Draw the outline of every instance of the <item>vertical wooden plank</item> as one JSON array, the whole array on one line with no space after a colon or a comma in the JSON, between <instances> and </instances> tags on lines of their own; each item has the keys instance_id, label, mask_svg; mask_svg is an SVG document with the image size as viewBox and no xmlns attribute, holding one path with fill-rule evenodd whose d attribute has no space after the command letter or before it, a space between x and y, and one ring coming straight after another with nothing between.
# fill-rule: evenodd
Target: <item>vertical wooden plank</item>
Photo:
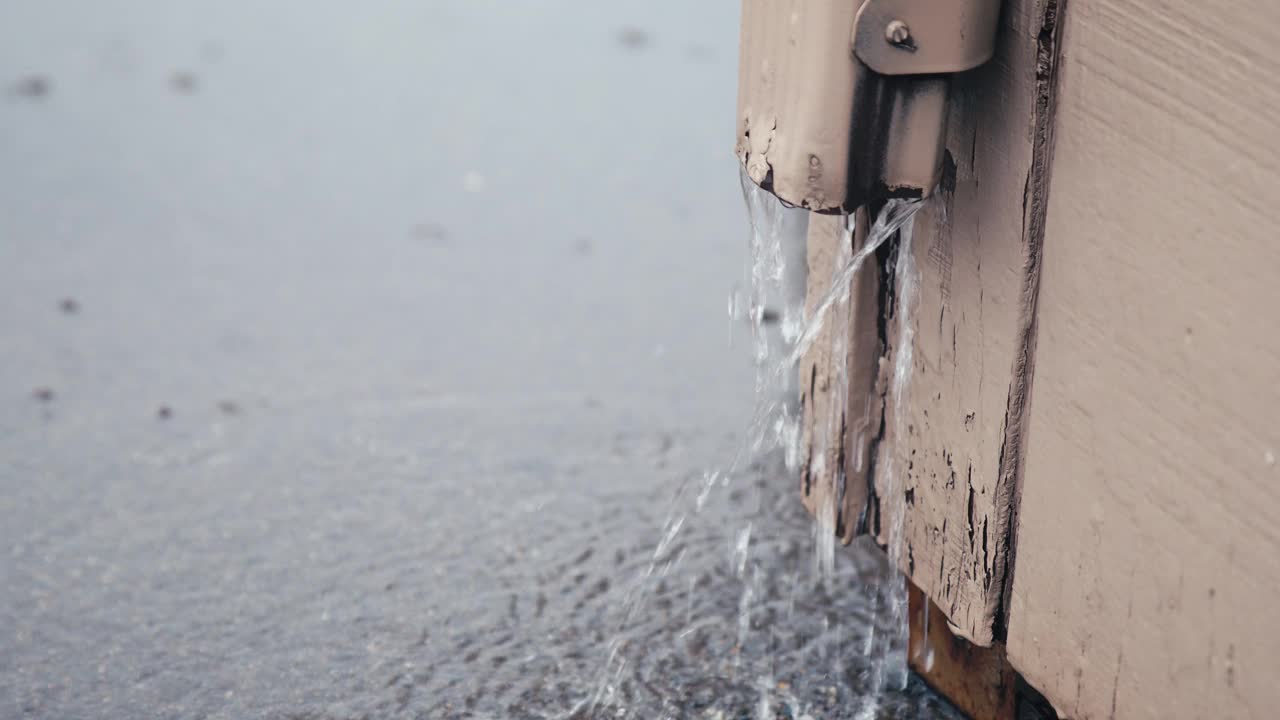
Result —
<instances>
[{"instance_id":1,"label":"vertical wooden plank","mask_svg":"<svg viewBox=\"0 0 1280 720\"><path fill-rule=\"evenodd\" d=\"M1052 31L1058 0L1006 0L996 58L987 65L956 80L947 146L948 162L940 194L917 217L913 252L921 286L915 314L913 363L902 409L887 408L886 428L905 427L907 437L892 437L880 447L899 453L893 463L877 463L902 470L894 497L880 497L880 504L898 503L904 515L903 571L944 611L962 638L986 646L998 638L1007 575L1023 423L1039 266L1038 228L1031 222L1043 171L1043 152L1037 153L1037 92L1042 35ZM894 508L881 506L878 515L888 517ZM876 476L877 487L889 487L887 479Z\"/></svg>"},{"instance_id":2,"label":"vertical wooden plank","mask_svg":"<svg viewBox=\"0 0 1280 720\"><path fill-rule=\"evenodd\" d=\"M843 442L845 454L841 466L846 478L843 498L840 504L842 521L836 525L842 543L848 544L864 530L875 449L881 435L884 410L884 391L881 374L885 342L882 337L885 299L882 289L882 270L878 256L867 257L866 266L855 277L851 295L854 304L850 308L849 341L845 367L849 378L845 401L846 413ZM854 244L855 251L865 246L871 219L865 207L856 212Z\"/></svg>"},{"instance_id":3,"label":"vertical wooden plank","mask_svg":"<svg viewBox=\"0 0 1280 720\"><path fill-rule=\"evenodd\" d=\"M867 476L870 469L871 446L877 434L882 398L875 390L882 344L878 329L880 311L879 268L872 257L852 279L847 305L832 311L819 335L799 364L802 405L802 446L805 455L800 478L803 504L812 514L829 522L844 543L851 542L867 498ZM846 237L844 216L811 214L807 239L808 275L806 290L806 316L812 318L819 303L832 287L832 279L865 239L865 213L859 212L858 229L849 248L840 247ZM838 375L843 372L847 378L847 393L838 393Z\"/></svg>"},{"instance_id":4,"label":"vertical wooden plank","mask_svg":"<svg viewBox=\"0 0 1280 720\"><path fill-rule=\"evenodd\" d=\"M1280 153L1276 125L1280 110L1280 4L1267 0L1226 3L1173 3L1156 0L1070 0L1056 136L1057 146L1046 230L1035 383L1007 646L1013 664L1065 714L1075 718L1269 718L1280 708L1280 686L1273 677L1280 650L1280 618L1273 610L1280 591L1280 419L1280 241Z\"/></svg>"}]
</instances>

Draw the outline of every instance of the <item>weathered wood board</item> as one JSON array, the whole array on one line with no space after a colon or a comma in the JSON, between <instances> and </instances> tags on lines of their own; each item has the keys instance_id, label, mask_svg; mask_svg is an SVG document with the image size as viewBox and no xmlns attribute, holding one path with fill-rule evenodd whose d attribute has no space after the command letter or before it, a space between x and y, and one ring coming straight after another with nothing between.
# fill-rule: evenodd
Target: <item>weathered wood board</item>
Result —
<instances>
[{"instance_id":1,"label":"weathered wood board","mask_svg":"<svg viewBox=\"0 0 1280 720\"><path fill-rule=\"evenodd\" d=\"M892 465L902 471L895 495L880 502L904 504L902 568L947 615L961 637L985 647L999 637L1027 389L1029 348L1033 339L1042 189L1046 150L1043 131L1047 116L1039 97L1054 56L1043 57L1046 43L1052 45L1058 0L1006 0L996 58L987 65L956 80L947 146L950 160L941 191L916 218L913 253L921 284L914 320L914 355L900 425L887 409L889 441L880 446L899 453ZM905 427L907 438L892 437L895 427ZM893 511L887 505L879 510L883 518ZM891 331L890 345L902 345ZM875 484L886 486L878 470Z\"/></svg>"},{"instance_id":2,"label":"weathered wood board","mask_svg":"<svg viewBox=\"0 0 1280 720\"><path fill-rule=\"evenodd\" d=\"M1072 0L1068 11L1039 305L1039 337L1008 631L1009 659L1064 715L1076 718L1271 718L1280 713L1280 685L1274 677L1280 653L1280 417L1280 20L1280 3L1268 0L1213 3L1152 0Z\"/></svg>"},{"instance_id":3,"label":"weathered wood board","mask_svg":"<svg viewBox=\"0 0 1280 720\"><path fill-rule=\"evenodd\" d=\"M853 538L859 516L865 506L872 445L877 436L882 400L876 389L882 343L878 330L879 306L879 268L872 256L853 277L847 303L833 309L820 334L799 363L802 409L802 448L804 455L800 478L802 500L809 511L827 523L847 543ZM811 214L807 237L808 276L806 288L806 316L812 318L840 268L865 240L865 214L859 211L859 228L849 248L845 248L844 216ZM842 384L837 379L842 372L847 381ZM843 385L847 392L836 391Z\"/></svg>"}]
</instances>

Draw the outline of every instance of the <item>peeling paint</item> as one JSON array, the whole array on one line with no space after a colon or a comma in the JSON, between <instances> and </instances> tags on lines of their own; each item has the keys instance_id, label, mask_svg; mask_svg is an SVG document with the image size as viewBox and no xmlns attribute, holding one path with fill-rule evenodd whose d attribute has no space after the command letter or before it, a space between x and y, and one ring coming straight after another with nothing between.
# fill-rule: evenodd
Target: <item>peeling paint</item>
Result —
<instances>
[{"instance_id":1,"label":"peeling paint","mask_svg":"<svg viewBox=\"0 0 1280 720\"><path fill-rule=\"evenodd\" d=\"M747 151L744 162L748 175L757 185L765 186L769 180L772 168L768 158L768 154L772 147L776 131L776 117L771 117L764 123L754 123L748 111L745 138L744 138Z\"/></svg>"}]
</instances>

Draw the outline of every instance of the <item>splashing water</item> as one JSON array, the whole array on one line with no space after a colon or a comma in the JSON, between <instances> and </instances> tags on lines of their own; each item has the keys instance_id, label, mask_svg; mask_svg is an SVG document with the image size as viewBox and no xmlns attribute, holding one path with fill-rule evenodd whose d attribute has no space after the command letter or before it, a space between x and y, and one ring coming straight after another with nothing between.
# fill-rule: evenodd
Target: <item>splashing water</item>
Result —
<instances>
[{"instance_id":1,"label":"splashing water","mask_svg":"<svg viewBox=\"0 0 1280 720\"><path fill-rule=\"evenodd\" d=\"M874 221L865 243L854 252L852 223L845 217L840 224L839 255L830 286L805 313L807 211L789 208L744 179L744 196L751 216L749 294L734 293L728 302L732 328L745 320L749 324L756 367L755 406L743 440L726 466L685 483L676 494L654 551L621 604L621 619L606 644L604 661L591 695L561 717L574 719L603 717L810 718L951 717L950 712L906 673L905 587L896 568L902 518L891 518L887 557L866 538L836 554L833 509L822 509L816 527L800 507L794 479L802 459L797 363L821 336L824 324L846 325L851 281L863 264L891 237L902 235L896 272L899 345L889 403L901 407L911 364L909 314L914 302L916 281L909 250L912 218L920 202L891 200ZM822 418L818 443L844 442L831 418ZM722 551L724 572L704 573L698 556ZM831 333L832 353L846 354L845 333ZM890 462L883 472L891 488L897 470Z\"/></svg>"}]
</instances>

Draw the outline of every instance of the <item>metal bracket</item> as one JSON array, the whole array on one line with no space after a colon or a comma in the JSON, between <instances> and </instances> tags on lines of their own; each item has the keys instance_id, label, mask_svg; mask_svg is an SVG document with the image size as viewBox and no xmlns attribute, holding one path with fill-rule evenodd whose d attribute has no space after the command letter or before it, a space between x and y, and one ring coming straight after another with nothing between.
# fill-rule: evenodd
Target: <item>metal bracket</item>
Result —
<instances>
[{"instance_id":1,"label":"metal bracket","mask_svg":"<svg viewBox=\"0 0 1280 720\"><path fill-rule=\"evenodd\" d=\"M866 0L855 20L852 42L854 55L874 72L886 75L912 75L962 72L981 65L993 56L1000 9L1000 0Z\"/></svg>"}]
</instances>

